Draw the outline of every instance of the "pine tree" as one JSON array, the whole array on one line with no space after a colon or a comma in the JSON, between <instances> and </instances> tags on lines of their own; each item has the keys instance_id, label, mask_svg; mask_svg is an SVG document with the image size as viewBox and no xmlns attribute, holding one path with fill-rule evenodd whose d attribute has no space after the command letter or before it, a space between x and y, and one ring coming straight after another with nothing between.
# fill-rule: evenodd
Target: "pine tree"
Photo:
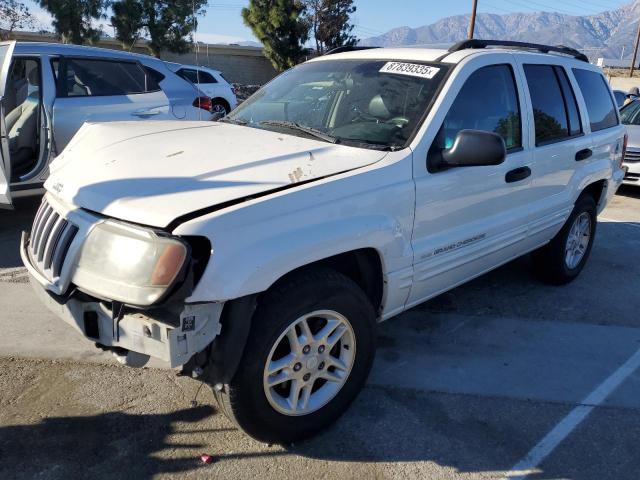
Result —
<instances>
[{"instance_id":1,"label":"pine tree","mask_svg":"<svg viewBox=\"0 0 640 480\"><path fill-rule=\"evenodd\" d=\"M313 34L316 45L316 50L320 53L342 46L346 46L355 45L358 40L352 33L354 26L350 24L350 17L356 10L352 0L305 0L306 8L305 20Z\"/></svg>"},{"instance_id":2,"label":"pine tree","mask_svg":"<svg viewBox=\"0 0 640 480\"><path fill-rule=\"evenodd\" d=\"M149 40L147 45L152 55L159 57L164 50L177 53L184 53L189 51L191 43L190 37L194 32L197 26L197 16L204 14L204 9L208 0L174 0L170 1L134 0L120 0L114 2L112 6L113 14L111 21L116 30L116 38L123 43L123 47L128 48L141 36L148 36Z\"/></svg>"},{"instance_id":3,"label":"pine tree","mask_svg":"<svg viewBox=\"0 0 640 480\"><path fill-rule=\"evenodd\" d=\"M308 26L303 19L304 5L298 0L250 0L249 6L241 11L244 22L253 32L256 37L263 45L265 55L279 72L298 64L307 52L304 45L308 38Z\"/></svg>"},{"instance_id":4,"label":"pine tree","mask_svg":"<svg viewBox=\"0 0 640 480\"><path fill-rule=\"evenodd\" d=\"M101 29L93 27L92 21L106 18L105 12L107 4L106 0L40 0L40 6L47 10L54 18L53 22L53 27L64 43L72 43L76 44L93 43L98 41L102 32Z\"/></svg>"}]
</instances>

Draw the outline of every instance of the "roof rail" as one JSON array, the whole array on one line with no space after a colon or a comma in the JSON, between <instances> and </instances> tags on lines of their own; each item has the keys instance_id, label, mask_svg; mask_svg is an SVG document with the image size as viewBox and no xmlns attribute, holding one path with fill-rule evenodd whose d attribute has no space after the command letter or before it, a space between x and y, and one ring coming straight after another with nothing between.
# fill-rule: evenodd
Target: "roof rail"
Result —
<instances>
[{"instance_id":1,"label":"roof rail","mask_svg":"<svg viewBox=\"0 0 640 480\"><path fill-rule=\"evenodd\" d=\"M336 54L346 52L356 51L363 50L367 50L371 49L380 48L381 47L371 46L342 46L335 48L324 53L323 56L328 55Z\"/></svg>"},{"instance_id":2,"label":"roof rail","mask_svg":"<svg viewBox=\"0 0 640 480\"><path fill-rule=\"evenodd\" d=\"M590 63L586 55L573 48L561 45L554 46L539 44L505 40L491 40L469 39L458 42L447 50L451 53L466 49L480 49L493 46L500 46L525 50L535 50L544 53L554 52L564 54L585 62Z\"/></svg>"}]
</instances>

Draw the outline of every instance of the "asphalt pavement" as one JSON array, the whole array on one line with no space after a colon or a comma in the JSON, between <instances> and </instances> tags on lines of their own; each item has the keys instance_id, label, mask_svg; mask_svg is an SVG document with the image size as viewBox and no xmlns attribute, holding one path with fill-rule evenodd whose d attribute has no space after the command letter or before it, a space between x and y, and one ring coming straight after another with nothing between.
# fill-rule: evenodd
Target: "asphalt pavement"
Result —
<instances>
[{"instance_id":1,"label":"asphalt pavement","mask_svg":"<svg viewBox=\"0 0 640 480\"><path fill-rule=\"evenodd\" d=\"M215 409L211 392L194 380L176 377L174 372L152 368L138 370L117 366L109 355L97 351L35 300L17 252L18 232L29 228L38 200L20 201L15 212L0 211L0 470L0 478L149 478L153 477L218 478L437 478L638 479L640 470L640 314L640 188L623 188L600 217L596 241L589 263L577 281L561 288L542 285L530 274L530 259L526 256L380 325L378 355L368 385L342 419L319 437L293 446L270 446L255 442L238 431ZM197 458L206 452L216 460L207 466Z\"/></svg>"}]
</instances>

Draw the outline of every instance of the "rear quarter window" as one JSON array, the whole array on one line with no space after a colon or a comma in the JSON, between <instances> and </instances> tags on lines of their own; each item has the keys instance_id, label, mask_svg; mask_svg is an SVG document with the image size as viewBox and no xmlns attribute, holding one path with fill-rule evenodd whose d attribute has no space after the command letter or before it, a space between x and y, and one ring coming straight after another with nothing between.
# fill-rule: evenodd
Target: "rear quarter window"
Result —
<instances>
[{"instance_id":1,"label":"rear quarter window","mask_svg":"<svg viewBox=\"0 0 640 480\"><path fill-rule=\"evenodd\" d=\"M217 83L217 80L209 73L204 71L198 70L198 74L199 82L202 83L210 84Z\"/></svg>"},{"instance_id":2,"label":"rear quarter window","mask_svg":"<svg viewBox=\"0 0 640 480\"><path fill-rule=\"evenodd\" d=\"M603 76L599 73L574 67L573 72L583 96L587 109L590 125L592 131L598 131L618 125L618 118L616 112L617 108L612 99L610 90Z\"/></svg>"}]
</instances>

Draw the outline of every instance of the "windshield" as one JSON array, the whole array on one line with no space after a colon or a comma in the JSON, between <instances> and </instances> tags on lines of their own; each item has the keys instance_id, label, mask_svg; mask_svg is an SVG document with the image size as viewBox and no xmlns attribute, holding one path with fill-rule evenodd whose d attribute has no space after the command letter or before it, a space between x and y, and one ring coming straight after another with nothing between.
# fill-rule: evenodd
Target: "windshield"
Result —
<instances>
[{"instance_id":1,"label":"windshield","mask_svg":"<svg viewBox=\"0 0 640 480\"><path fill-rule=\"evenodd\" d=\"M640 101L635 100L623 107L620 111L620 116L622 124L631 125L640 125Z\"/></svg>"},{"instance_id":2,"label":"windshield","mask_svg":"<svg viewBox=\"0 0 640 480\"><path fill-rule=\"evenodd\" d=\"M228 116L226 121L244 124L248 126L321 139L333 136L334 143L357 144L371 148L395 148L404 147L419 125L448 69L446 65L436 64L390 62L383 60L328 60L302 64L284 73L265 86Z\"/></svg>"}]
</instances>

